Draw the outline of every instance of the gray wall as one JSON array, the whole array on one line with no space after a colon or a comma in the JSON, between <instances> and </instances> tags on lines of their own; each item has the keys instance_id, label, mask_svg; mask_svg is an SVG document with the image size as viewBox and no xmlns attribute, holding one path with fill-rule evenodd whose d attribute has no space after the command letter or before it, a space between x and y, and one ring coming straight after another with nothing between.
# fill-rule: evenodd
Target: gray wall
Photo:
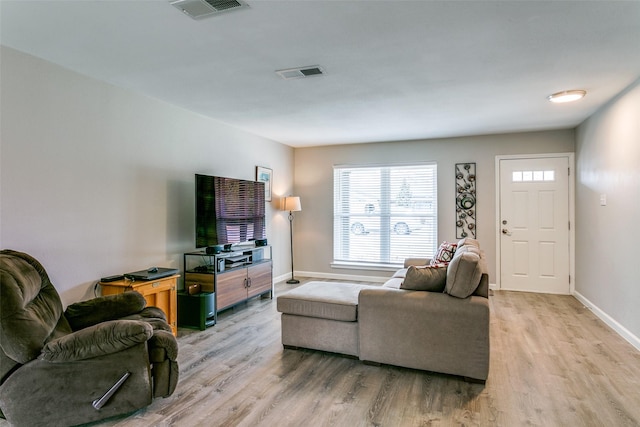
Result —
<instances>
[{"instance_id":1,"label":"gray wall","mask_svg":"<svg viewBox=\"0 0 640 427\"><path fill-rule=\"evenodd\" d=\"M153 265L182 268L182 252L194 250L194 173L200 173L254 180L256 164L274 169L274 200L268 207L267 235L274 248L274 276L284 275L289 269L288 217L278 209L279 197L291 192L293 180L293 148L249 134L177 107L91 79L11 49L1 47L1 74L0 247L28 252L43 263L65 304L91 296L92 286L100 277L142 269Z\"/></svg>"},{"instance_id":2,"label":"gray wall","mask_svg":"<svg viewBox=\"0 0 640 427\"><path fill-rule=\"evenodd\" d=\"M491 283L495 283L495 232L495 156L499 155L574 152L574 130L553 131L495 135L419 141L345 145L295 149L295 193L301 197L303 211L296 214L295 227L295 269L302 275L314 275L320 277L341 277L349 275L388 277L389 273L378 271L350 270L331 268L332 255L333 193L333 164L359 164L404 163L419 161L436 161L438 166L438 240L455 241L455 184L454 164L462 162L476 162L478 203L477 214L478 238L488 257Z\"/></svg>"},{"instance_id":3,"label":"gray wall","mask_svg":"<svg viewBox=\"0 0 640 427\"><path fill-rule=\"evenodd\" d=\"M615 99L583 123L577 130L576 157L577 168L576 189L576 267L576 292L606 321L640 348L640 309L640 270L637 251L640 234L638 223L640 216L640 79ZM600 206L600 195L606 195L607 206Z\"/></svg>"}]
</instances>

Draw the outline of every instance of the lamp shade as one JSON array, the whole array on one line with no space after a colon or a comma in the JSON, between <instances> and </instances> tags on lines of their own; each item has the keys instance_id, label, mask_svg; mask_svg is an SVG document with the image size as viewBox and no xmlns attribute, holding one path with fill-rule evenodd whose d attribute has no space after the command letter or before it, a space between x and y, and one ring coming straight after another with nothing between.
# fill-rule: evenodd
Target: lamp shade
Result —
<instances>
[{"instance_id":1,"label":"lamp shade","mask_svg":"<svg viewBox=\"0 0 640 427\"><path fill-rule=\"evenodd\" d=\"M284 204L284 209L282 210L289 211L301 211L301 206L300 197L294 196L288 196L290 197L285 197Z\"/></svg>"}]
</instances>

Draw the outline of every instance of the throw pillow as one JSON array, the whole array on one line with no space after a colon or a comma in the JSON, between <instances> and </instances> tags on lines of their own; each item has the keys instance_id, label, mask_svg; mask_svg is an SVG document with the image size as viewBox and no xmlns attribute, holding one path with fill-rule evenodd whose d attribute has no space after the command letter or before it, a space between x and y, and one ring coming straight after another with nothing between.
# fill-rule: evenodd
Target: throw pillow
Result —
<instances>
[{"instance_id":1,"label":"throw pillow","mask_svg":"<svg viewBox=\"0 0 640 427\"><path fill-rule=\"evenodd\" d=\"M467 237L463 238L457 242L457 248L460 248L464 246L473 246L479 249L479 241L475 239Z\"/></svg>"},{"instance_id":2,"label":"throw pillow","mask_svg":"<svg viewBox=\"0 0 640 427\"><path fill-rule=\"evenodd\" d=\"M400 286L400 289L411 290L435 292L443 292L446 284L447 266L430 266L420 267L410 266L408 269L404 280Z\"/></svg>"},{"instance_id":3,"label":"throw pillow","mask_svg":"<svg viewBox=\"0 0 640 427\"><path fill-rule=\"evenodd\" d=\"M479 284L482 273L481 258L478 249L470 246L466 246L459 249L457 254L448 267L448 273L446 279L445 293L460 298L466 298L474 293Z\"/></svg>"},{"instance_id":4,"label":"throw pillow","mask_svg":"<svg viewBox=\"0 0 640 427\"><path fill-rule=\"evenodd\" d=\"M446 265L452 260L455 253L457 247L457 243L451 243L444 241L439 247L434 257L431 261L430 266L439 266Z\"/></svg>"}]
</instances>

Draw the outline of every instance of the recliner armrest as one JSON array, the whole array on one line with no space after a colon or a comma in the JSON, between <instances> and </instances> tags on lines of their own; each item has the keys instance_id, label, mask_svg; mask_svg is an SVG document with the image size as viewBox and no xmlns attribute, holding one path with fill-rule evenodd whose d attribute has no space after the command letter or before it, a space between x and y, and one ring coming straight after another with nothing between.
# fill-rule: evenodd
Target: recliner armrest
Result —
<instances>
[{"instance_id":1,"label":"recliner armrest","mask_svg":"<svg viewBox=\"0 0 640 427\"><path fill-rule=\"evenodd\" d=\"M145 321L125 320L116 320L101 323L48 342L43 348L39 358L46 361L57 363L82 360L119 352L149 340L153 334L153 327Z\"/></svg>"},{"instance_id":2,"label":"recliner armrest","mask_svg":"<svg viewBox=\"0 0 640 427\"><path fill-rule=\"evenodd\" d=\"M150 360L152 364L153 384L153 393L154 397L167 397L173 393L177 385L179 374L179 370L177 362L178 351L178 347L176 339L171 332L160 330L156 330L148 343Z\"/></svg>"},{"instance_id":3,"label":"recliner armrest","mask_svg":"<svg viewBox=\"0 0 640 427\"><path fill-rule=\"evenodd\" d=\"M173 361L177 360L178 350L178 345L176 339L171 332L160 330L155 330L149 341L149 351L151 363L158 363L168 359Z\"/></svg>"},{"instance_id":4,"label":"recliner armrest","mask_svg":"<svg viewBox=\"0 0 640 427\"><path fill-rule=\"evenodd\" d=\"M139 293L134 291L113 295L109 295L95 298L90 300L73 303L66 308L64 315L73 330L75 331L107 321L119 319L126 316L138 313L146 307L146 299Z\"/></svg>"}]
</instances>

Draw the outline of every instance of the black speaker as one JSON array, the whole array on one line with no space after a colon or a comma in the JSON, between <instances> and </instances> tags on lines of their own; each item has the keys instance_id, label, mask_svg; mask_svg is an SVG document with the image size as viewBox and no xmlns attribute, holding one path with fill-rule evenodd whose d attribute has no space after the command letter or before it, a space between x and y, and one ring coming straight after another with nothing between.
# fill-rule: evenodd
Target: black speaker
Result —
<instances>
[{"instance_id":1,"label":"black speaker","mask_svg":"<svg viewBox=\"0 0 640 427\"><path fill-rule=\"evenodd\" d=\"M203 330L211 326L215 325L217 319L216 312L216 306L215 293L203 293L191 295L183 292L178 292L178 326L196 328Z\"/></svg>"},{"instance_id":2,"label":"black speaker","mask_svg":"<svg viewBox=\"0 0 640 427\"><path fill-rule=\"evenodd\" d=\"M256 239L255 242L255 246L258 247L266 246L268 243L266 238L264 239Z\"/></svg>"}]
</instances>

